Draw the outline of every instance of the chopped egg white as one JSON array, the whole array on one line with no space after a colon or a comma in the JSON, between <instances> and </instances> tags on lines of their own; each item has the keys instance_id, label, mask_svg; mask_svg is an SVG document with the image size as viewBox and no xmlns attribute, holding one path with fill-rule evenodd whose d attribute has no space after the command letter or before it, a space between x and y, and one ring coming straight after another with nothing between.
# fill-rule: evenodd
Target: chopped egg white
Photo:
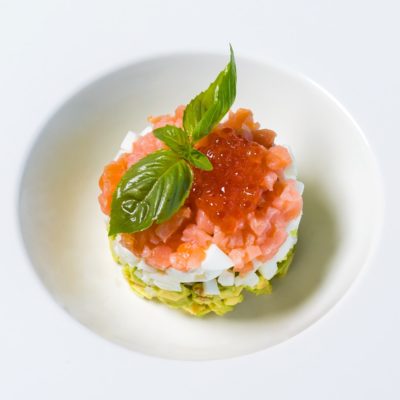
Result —
<instances>
[{"instance_id":1,"label":"chopped egg white","mask_svg":"<svg viewBox=\"0 0 400 400\"><path fill-rule=\"evenodd\" d=\"M224 270L218 278L218 283L225 287L229 286L233 286L235 281L235 275L232 271L228 270Z\"/></svg>"},{"instance_id":2,"label":"chopped egg white","mask_svg":"<svg viewBox=\"0 0 400 400\"><path fill-rule=\"evenodd\" d=\"M159 282L161 281L154 280L154 285L161 289L170 291L179 292L182 290L180 284L176 282Z\"/></svg>"},{"instance_id":3,"label":"chopped egg white","mask_svg":"<svg viewBox=\"0 0 400 400\"><path fill-rule=\"evenodd\" d=\"M140 136L144 136L148 133L152 132L152 128L153 127L149 126L139 133L133 132L134 131L129 131L125 136L120 146L120 148L114 159L115 160L116 160L123 154L131 151L132 149L132 145Z\"/></svg>"},{"instance_id":4,"label":"chopped egg white","mask_svg":"<svg viewBox=\"0 0 400 400\"><path fill-rule=\"evenodd\" d=\"M295 219L289 222L289 224L287 226L286 230L289 234L293 232L293 231L297 231L299 226L300 221L302 216L302 214Z\"/></svg>"},{"instance_id":5,"label":"chopped egg white","mask_svg":"<svg viewBox=\"0 0 400 400\"><path fill-rule=\"evenodd\" d=\"M304 183L300 181L296 181L296 188L299 194L302 195L304 190Z\"/></svg>"},{"instance_id":6,"label":"chopped egg white","mask_svg":"<svg viewBox=\"0 0 400 400\"><path fill-rule=\"evenodd\" d=\"M217 245L211 244L207 250L206 257L201 266L204 271L218 271L225 270L232 267L232 262L231 258L224 253Z\"/></svg>"},{"instance_id":7,"label":"chopped egg white","mask_svg":"<svg viewBox=\"0 0 400 400\"><path fill-rule=\"evenodd\" d=\"M139 259L131 252L126 248L122 246L120 242L119 237L117 237L113 242L113 250L115 255L125 263L131 265L136 265L139 261Z\"/></svg>"},{"instance_id":8,"label":"chopped egg white","mask_svg":"<svg viewBox=\"0 0 400 400\"><path fill-rule=\"evenodd\" d=\"M290 250L296 243L297 241L297 237L293 236L289 233L288 236L284 243L281 246L278 251L273 258L276 262L278 262L284 260L287 254Z\"/></svg>"},{"instance_id":9,"label":"chopped egg white","mask_svg":"<svg viewBox=\"0 0 400 400\"><path fill-rule=\"evenodd\" d=\"M194 272L185 272L177 270L173 268L169 268L165 273L171 280L173 280L184 283L188 283L196 281L196 273Z\"/></svg>"},{"instance_id":10,"label":"chopped egg white","mask_svg":"<svg viewBox=\"0 0 400 400\"><path fill-rule=\"evenodd\" d=\"M246 286L253 287L258 283L259 279L258 275L253 271L250 272L246 274L247 275L241 276L239 275L235 277L235 286L242 286L242 285Z\"/></svg>"},{"instance_id":11,"label":"chopped egg white","mask_svg":"<svg viewBox=\"0 0 400 400\"><path fill-rule=\"evenodd\" d=\"M212 279L203 283L204 293L207 295L219 295L220 293L216 279Z\"/></svg>"},{"instance_id":12,"label":"chopped egg white","mask_svg":"<svg viewBox=\"0 0 400 400\"><path fill-rule=\"evenodd\" d=\"M288 151L292 161L292 163L285 169L284 174L285 179L296 179L297 175L297 169L295 159L292 151L291 150L290 146L286 145L283 145Z\"/></svg>"},{"instance_id":13,"label":"chopped egg white","mask_svg":"<svg viewBox=\"0 0 400 400\"><path fill-rule=\"evenodd\" d=\"M136 265L138 269L142 270L148 273L155 273L159 271L155 268L148 265L144 260L140 260Z\"/></svg>"},{"instance_id":14,"label":"chopped egg white","mask_svg":"<svg viewBox=\"0 0 400 400\"><path fill-rule=\"evenodd\" d=\"M122 142L119 149L125 152L130 152L132 149L132 144L136 141L139 136L140 135L134 132L130 131L126 134L126 135Z\"/></svg>"},{"instance_id":15,"label":"chopped egg white","mask_svg":"<svg viewBox=\"0 0 400 400\"><path fill-rule=\"evenodd\" d=\"M286 230L288 234L287 240L283 243L274 257L266 262L254 261L252 270L243 276L236 276L232 271L233 261L216 244L211 244L206 251L206 256L200 267L194 270L185 272L170 268L164 272L150 266L143 260L139 259L127 249L120 244L120 239L119 235L113 240L113 249L115 254L120 260L124 264L137 267L136 275L147 284L153 284L161 289L179 292L182 290L181 283L188 283L203 282L205 294L214 295L219 295L218 283L222 286L226 287L235 285L239 286L243 285L253 287L258 283L259 278L255 272L259 271L263 277L269 280L275 276L278 270L278 262L284 260L290 250L297 243L297 236L293 234L298 228L302 214L289 223ZM121 144L120 149L116 157L131 150L134 141L152 131L152 127L148 126L143 131L138 134L132 131L128 132ZM293 162L285 169L284 174L285 179L296 179L297 171L294 157L289 146L285 146L288 150ZM304 189L304 185L301 181L296 181L296 188L301 195Z\"/></svg>"},{"instance_id":16,"label":"chopped egg white","mask_svg":"<svg viewBox=\"0 0 400 400\"><path fill-rule=\"evenodd\" d=\"M147 284L151 283L151 280L148 276L143 274L142 271L138 270L136 270L135 273L136 276L140 279Z\"/></svg>"},{"instance_id":17,"label":"chopped egg white","mask_svg":"<svg viewBox=\"0 0 400 400\"><path fill-rule=\"evenodd\" d=\"M166 275L170 277L173 280L177 280L183 283L200 282L204 282L218 277L222 270L214 271L203 271L202 266L196 269L189 272L185 272L176 270L172 268L170 268L166 271ZM231 261L230 267L233 265Z\"/></svg>"},{"instance_id":18,"label":"chopped egg white","mask_svg":"<svg viewBox=\"0 0 400 400\"><path fill-rule=\"evenodd\" d=\"M273 278L276 274L278 270L278 266L276 261L272 260L269 260L269 261L261 265L258 269L259 271L265 279L269 280Z\"/></svg>"},{"instance_id":19,"label":"chopped egg white","mask_svg":"<svg viewBox=\"0 0 400 400\"><path fill-rule=\"evenodd\" d=\"M149 133L153 131L153 128L151 126L147 126L146 128L142 130L139 134L139 136L144 136Z\"/></svg>"}]
</instances>

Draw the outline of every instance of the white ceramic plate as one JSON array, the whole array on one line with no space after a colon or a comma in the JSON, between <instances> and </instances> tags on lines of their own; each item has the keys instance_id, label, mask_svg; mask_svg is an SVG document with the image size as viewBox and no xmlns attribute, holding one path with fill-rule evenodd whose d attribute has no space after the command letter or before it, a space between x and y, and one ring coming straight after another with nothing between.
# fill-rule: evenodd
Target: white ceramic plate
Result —
<instances>
[{"instance_id":1,"label":"white ceramic plate","mask_svg":"<svg viewBox=\"0 0 400 400\"><path fill-rule=\"evenodd\" d=\"M41 132L27 161L21 187L19 210L22 234L32 264L45 285L59 304L74 318L95 332L130 349L162 357L184 359L216 359L246 354L280 343L302 331L323 316L343 296L367 261L375 242L381 219L381 188L373 156L358 126L343 108L327 93L308 79L278 67L238 58L238 94L235 107L250 107L261 124L278 132L279 143L289 143L297 159L300 180L305 182L304 211L297 254L289 274L283 279L273 281L274 291L270 296L249 296L235 311L223 317L193 318L159 304L142 300L131 292L110 256L104 224L97 202L97 182L103 167L114 155L127 130L143 130L148 115L172 112L177 105L187 102L210 82L227 62L227 56L203 55L175 55L153 59L132 65L108 75L86 87L70 99L53 115Z\"/></svg>"}]
</instances>

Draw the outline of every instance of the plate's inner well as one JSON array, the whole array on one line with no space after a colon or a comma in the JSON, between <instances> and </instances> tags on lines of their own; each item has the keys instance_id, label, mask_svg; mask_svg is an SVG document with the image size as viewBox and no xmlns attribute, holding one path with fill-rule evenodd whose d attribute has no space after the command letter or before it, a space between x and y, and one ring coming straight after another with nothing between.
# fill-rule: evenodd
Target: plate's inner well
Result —
<instances>
[{"instance_id":1,"label":"plate's inner well","mask_svg":"<svg viewBox=\"0 0 400 400\"><path fill-rule=\"evenodd\" d=\"M98 179L105 163L112 159L124 135L130 130L141 131L146 125L146 116L172 112L177 105L188 102L192 94L204 87L225 62L225 57L205 55L181 55L155 59L137 64L108 75L85 88L65 103L50 119L41 132L27 162L21 185L20 218L23 238L33 265L45 285L59 303L76 319L98 334L134 350L163 357L185 359L210 359L236 356L264 349L296 335L321 317L342 297L366 262L376 235L380 212L379 183L372 155L359 129L349 116L330 96L306 79L271 66L238 59L238 96L234 107L252 108L256 120L277 132L280 143L289 144L295 154L300 180L305 183L303 219L300 228L296 257L288 274L284 279L274 279L272 295L258 297L250 296L231 313L223 317L213 316L197 319L167 308L159 304L142 300L132 293L110 255L102 216L97 203Z\"/></svg>"}]
</instances>

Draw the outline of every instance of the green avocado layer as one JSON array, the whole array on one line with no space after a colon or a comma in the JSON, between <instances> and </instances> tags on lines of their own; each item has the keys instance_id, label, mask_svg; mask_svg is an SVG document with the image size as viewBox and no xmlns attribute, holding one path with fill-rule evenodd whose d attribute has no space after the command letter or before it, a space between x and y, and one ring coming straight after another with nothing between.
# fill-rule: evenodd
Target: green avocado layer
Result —
<instances>
[{"instance_id":1,"label":"green avocado layer","mask_svg":"<svg viewBox=\"0 0 400 400\"><path fill-rule=\"evenodd\" d=\"M138 268L122 263L120 259L112 252L115 261L122 266L123 274L133 291L141 297L150 300L155 300L165 304L173 308L182 310L192 315L200 317L212 312L220 316L228 312L233 310L236 305L242 302L244 298L243 293L247 291L257 295L266 294L270 294L272 290L271 282L266 279L257 271L259 281L255 287L241 286L232 286L226 287L218 284L220 295L208 295L203 292L203 283L181 283L181 292L170 291L161 289L153 285L146 284L137 276L136 272ZM286 274L294 256L295 247L294 245L287 255L286 258L278 263L278 271L276 276L281 277Z\"/></svg>"}]
</instances>

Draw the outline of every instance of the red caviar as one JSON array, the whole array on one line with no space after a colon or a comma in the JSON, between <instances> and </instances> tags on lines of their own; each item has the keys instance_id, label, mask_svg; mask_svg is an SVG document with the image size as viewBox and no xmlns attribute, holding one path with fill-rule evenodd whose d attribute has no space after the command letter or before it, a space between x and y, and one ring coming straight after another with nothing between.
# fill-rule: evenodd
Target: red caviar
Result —
<instances>
[{"instance_id":1,"label":"red caviar","mask_svg":"<svg viewBox=\"0 0 400 400\"><path fill-rule=\"evenodd\" d=\"M243 220L248 213L255 211L265 188L265 177L270 171L266 161L268 150L254 141L250 141L239 135L233 128L226 128L214 130L206 139L206 143L198 149L207 155L213 165L213 171L195 170L195 177L189 201L190 206L203 210L213 223L218 226L226 233L233 233L238 227L238 223Z\"/></svg>"}]
</instances>

